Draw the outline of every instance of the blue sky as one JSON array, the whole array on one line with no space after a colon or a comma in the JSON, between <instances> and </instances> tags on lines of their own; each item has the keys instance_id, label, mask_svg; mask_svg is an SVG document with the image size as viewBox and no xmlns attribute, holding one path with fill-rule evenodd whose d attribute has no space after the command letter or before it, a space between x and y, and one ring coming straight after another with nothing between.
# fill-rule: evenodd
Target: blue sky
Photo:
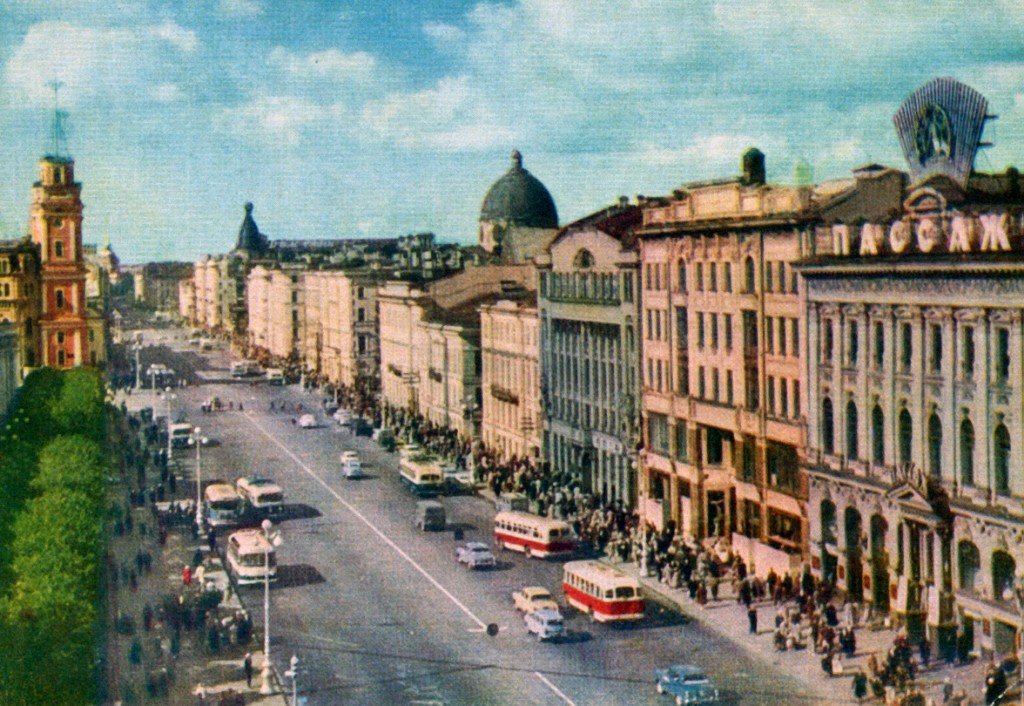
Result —
<instances>
[{"instance_id":1,"label":"blue sky","mask_svg":"<svg viewBox=\"0 0 1024 706\"><path fill-rule=\"evenodd\" d=\"M891 117L907 94L934 76L952 76L980 90L999 117L984 135L996 144L979 157L977 169L989 171L1024 162L1024 4L1017 0L837 3L829 0L506 0L502 2L395 0L4 0L0 11L0 238L18 237L26 231L31 184L47 142L52 96L46 84L57 76L64 84L60 101L70 114L68 142L86 202L85 241L100 243L106 231L123 261L190 260L232 248L246 201L253 201L260 229L273 238L388 237L429 230L445 241L473 242L485 190L508 168L511 149L522 151L525 166L551 190L563 224L625 196L665 194L684 182L733 175L747 146L765 151L770 180L791 183L795 161L807 160L818 181L846 176L857 165L875 161L903 167Z\"/></svg>"}]
</instances>

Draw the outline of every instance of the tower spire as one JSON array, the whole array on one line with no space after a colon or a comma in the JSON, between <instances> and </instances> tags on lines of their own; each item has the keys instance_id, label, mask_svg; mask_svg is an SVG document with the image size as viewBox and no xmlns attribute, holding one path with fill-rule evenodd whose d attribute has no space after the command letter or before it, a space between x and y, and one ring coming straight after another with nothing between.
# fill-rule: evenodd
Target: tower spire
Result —
<instances>
[{"instance_id":1,"label":"tower spire","mask_svg":"<svg viewBox=\"0 0 1024 706\"><path fill-rule=\"evenodd\" d=\"M51 129L52 152L50 156L57 158L65 158L69 156L66 139L65 123L67 116L67 111L62 111L59 107L59 91L65 84L61 81L55 78L46 85L53 90L53 115Z\"/></svg>"}]
</instances>

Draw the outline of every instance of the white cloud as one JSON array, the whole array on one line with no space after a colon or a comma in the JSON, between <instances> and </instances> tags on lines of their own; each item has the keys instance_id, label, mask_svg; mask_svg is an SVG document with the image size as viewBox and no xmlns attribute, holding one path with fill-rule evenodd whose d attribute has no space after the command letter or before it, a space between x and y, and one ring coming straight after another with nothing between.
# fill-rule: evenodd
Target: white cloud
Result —
<instances>
[{"instance_id":1,"label":"white cloud","mask_svg":"<svg viewBox=\"0 0 1024 706\"><path fill-rule=\"evenodd\" d=\"M262 140L280 141L289 145L296 145L307 132L344 116L345 111L342 105L325 106L301 97L289 96L258 96L245 105L223 109L215 118L215 125L222 130L241 137L250 137Z\"/></svg>"},{"instance_id":2,"label":"white cloud","mask_svg":"<svg viewBox=\"0 0 1024 706\"><path fill-rule=\"evenodd\" d=\"M154 100L161 103L169 103L174 102L180 99L182 95L180 88L177 84L169 83L157 85L153 87L150 93Z\"/></svg>"},{"instance_id":3,"label":"white cloud","mask_svg":"<svg viewBox=\"0 0 1024 706\"><path fill-rule=\"evenodd\" d=\"M44 22L29 27L20 46L16 48L6 66L5 79L8 88L16 99L32 107L48 106L52 101L52 93L46 84L56 78L64 84L60 94L62 104L70 108L94 99L104 99L116 102L136 100L138 95L152 95L151 85L170 60L164 53L169 49L178 52L194 52L197 45L196 35L171 22L156 26L113 28L84 27L61 22Z\"/></svg>"},{"instance_id":4,"label":"white cloud","mask_svg":"<svg viewBox=\"0 0 1024 706\"><path fill-rule=\"evenodd\" d=\"M355 81L359 82L366 81L372 77L376 66L375 58L366 52L357 52L346 54L333 48L304 55L292 53L280 46L273 48L268 57L268 63L280 69L293 78L302 79L326 79Z\"/></svg>"},{"instance_id":5,"label":"white cloud","mask_svg":"<svg viewBox=\"0 0 1024 706\"><path fill-rule=\"evenodd\" d=\"M423 26L423 31L425 35L441 46L447 46L463 42L466 37L466 32L460 28L453 25L441 22L426 22Z\"/></svg>"},{"instance_id":6,"label":"white cloud","mask_svg":"<svg viewBox=\"0 0 1024 706\"><path fill-rule=\"evenodd\" d=\"M263 3L259 0L220 0L218 4L218 9L221 14L234 17L254 17L264 14L264 10Z\"/></svg>"}]
</instances>

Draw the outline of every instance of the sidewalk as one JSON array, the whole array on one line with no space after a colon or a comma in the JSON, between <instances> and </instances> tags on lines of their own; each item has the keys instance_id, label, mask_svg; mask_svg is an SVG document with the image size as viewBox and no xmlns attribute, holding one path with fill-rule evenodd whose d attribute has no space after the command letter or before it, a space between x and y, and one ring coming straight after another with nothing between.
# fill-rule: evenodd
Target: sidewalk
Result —
<instances>
[{"instance_id":1,"label":"sidewalk","mask_svg":"<svg viewBox=\"0 0 1024 706\"><path fill-rule=\"evenodd\" d=\"M152 462L153 445L146 445L143 424L138 431L126 430L122 440L135 460L110 488L110 502L119 508L120 519L108 545L108 586L107 703L125 705L159 703L180 705L259 704L266 706L288 706L276 668L272 681L273 695L259 695L263 639L260 624L252 625L249 639L239 638L239 616L249 615L233 587L218 555L209 551L205 537L194 539L189 524L165 524L166 534L161 538L157 517L172 502L190 502L195 480L188 458L168 468L176 477L176 494L169 493L169 483L164 483L164 502L154 502L147 490L140 505L138 495L140 487L148 489L160 486L160 471ZM187 587L183 580L183 568L188 565L196 578L195 559L200 556L204 589L222 591L220 605L205 611L206 621L199 607L203 591L195 577ZM115 405L125 401L131 413L153 401L145 395L118 396ZM247 685L242 660L250 652L253 668L252 686ZM200 684L205 692L205 703L198 694ZM233 690L236 701L225 698Z\"/></svg>"},{"instance_id":2,"label":"sidewalk","mask_svg":"<svg viewBox=\"0 0 1024 706\"><path fill-rule=\"evenodd\" d=\"M857 648L853 659L842 659L843 676L828 676L821 668L822 655L809 648L782 652L776 650L773 640L774 622L777 608L771 600L754 603L758 610L758 633L751 635L746 607L738 601L730 583L722 581L718 600L702 606L690 598L686 588L673 588L652 576L641 576L639 567L633 562L619 562L605 556L602 561L639 580L646 591L677 607L683 614L720 636L729 640L753 659L776 667L795 678L822 700L822 704L855 704L859 702L853 697L852 677L862 666L867 672L866 663L872 653L883 661L898 632L891 629L872 630L862 624L856 628ZM937 661L934 656L928 667L918 670L918 684L932 704L942 704L942 681L948 677L957 693L965 690L972 703L979 703L985 676L985 662L979 659L967 665L953 666Z\"/></svg>"}]
</instances>

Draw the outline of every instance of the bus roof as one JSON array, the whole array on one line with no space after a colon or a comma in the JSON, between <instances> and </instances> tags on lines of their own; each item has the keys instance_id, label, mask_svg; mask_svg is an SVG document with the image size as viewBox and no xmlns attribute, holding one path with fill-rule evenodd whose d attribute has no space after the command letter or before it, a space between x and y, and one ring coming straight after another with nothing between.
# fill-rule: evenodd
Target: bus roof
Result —
<instances>
[{"instance_id":1,"label":"bus roof","mask_svg":"<svg viewBox=\"0 0 1024 706\"><path fill-rule=\"evenodd\" d=\"M639 581L614 568L596 561L588 560L566 562L563 567L565 573L571 573L598 584L606 586L611 585L631 586L638 587Z\"/></svg>"},{"instance_id":2,"label":"bus roof","mask_svg":"<svg viewBox=\"0 0 1024 706\"><path fill-rule=\"evenodd\" d=\"M237 544L239 553L258 553L262 554L267 552L274 553L273 545L267 541L265 536L261 530L257 529L247 529L234 532L229 537L229 543L233 543Z\"/></svg>"},{"instance_id":3,"label":"bus roof","mask_svg":"<svg viewBox=\"0 0 1024 706\"><path fill-rule=\"evenodd\" d=\"M212 502L225 500L238 499L238 494L231 485L223 483L216 483L207 486L204 492L205 498Z\"/></svg>"},{"instance_id":4,"label":"bus roof","mask_svg":"<svg viewBox=\"0 0 1024 706\"><path fill-rule=\"evenodd\" d=\"M545 528L569 528L568 523L557 519L545 517L524 512L514 511L505 511L495 514L495 522L500 520L528 522L532 525Z\"/></svg>"}]
</instances>

